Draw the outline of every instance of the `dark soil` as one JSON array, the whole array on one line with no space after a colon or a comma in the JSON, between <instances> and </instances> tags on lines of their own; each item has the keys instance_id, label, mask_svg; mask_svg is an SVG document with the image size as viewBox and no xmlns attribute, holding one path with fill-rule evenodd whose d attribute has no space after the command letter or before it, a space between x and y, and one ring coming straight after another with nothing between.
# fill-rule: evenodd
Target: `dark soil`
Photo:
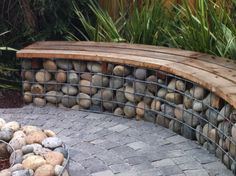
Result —
<instances>
[{"instance_id":1,"label":"dark soil","mask_svg":"<svg viewBox=\"0 0 236 176\"><path fill-rule=\"evenodd\" d=\"M11 90L0 90L0 108L17 108L22 107L24 103L23 104L23 99L21 93L22 92Z\"/></svg>"}]
</instances>

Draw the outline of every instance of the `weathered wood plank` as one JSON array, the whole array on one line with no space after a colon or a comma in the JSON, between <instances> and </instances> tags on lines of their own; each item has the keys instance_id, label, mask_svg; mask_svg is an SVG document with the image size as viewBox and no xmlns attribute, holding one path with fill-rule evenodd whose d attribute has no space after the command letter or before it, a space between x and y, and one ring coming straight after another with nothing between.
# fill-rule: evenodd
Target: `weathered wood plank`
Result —
<instances>
[{"instance_id":1,"label":"weathered wood plank","mask_svg":"<svg viewBox=\"0 0 236 176\"><path fill-rule=\"evenodd\" d=\"M216 64L221 66L235 70L236 70L236 68L234 64L236 64L236 61L228 59L201 53L192 51L188 51L174 48L169 48L156 46L152 46L139 44L130 44L132 45L125 43L114 43L94 42L74 42L70 41L70 42L61 41L55 42L56 41L52 41L48 42L37 42L25 48L38 49L40 49L40 47L51 47L55 49L58 47L62 46L67 47L71 46L71 47L75 46L80 47L86 46L88 48L92 47L96 47L102 49L106 49L113 48L117 49L117 48L121 49L118 51L122 51L124 49L131 49L135 51L146 51L158 53L168 54L174 56L180 56L184 57L189 58L206 61L210 63Z\"/></svg>"},{"instance_id":2,"label":"weathered wood plank","mask_svg":"<svg viewBox=\"0 0 236 176\"><path fill-rule=\"evenodd\" d=\"M143 45L133 45L121 43L116 44L114 43L79 42L78 42L38 42L16 53L18 58L57 58L78 59L88 61L108 62L121 64L125 64L153 69L158 69L184 78L192 81L214 92L235 107L236 107L236 63L233 61L196 52L179 50L180 49L174 49Z\"/></svg>"}]
</instances>

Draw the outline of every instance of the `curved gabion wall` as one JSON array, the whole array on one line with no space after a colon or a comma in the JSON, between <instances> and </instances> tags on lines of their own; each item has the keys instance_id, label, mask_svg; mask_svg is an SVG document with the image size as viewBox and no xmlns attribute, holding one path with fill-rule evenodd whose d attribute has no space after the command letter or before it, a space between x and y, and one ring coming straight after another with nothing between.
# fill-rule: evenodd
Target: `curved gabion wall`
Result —
<instances>
[{"instance_id":1,"label":"curved gabion wall","mask_svg":"<svg viewBox=\"0 0 236 176\"><path fill-rule=\"evenodd\" d=\"M195 140L217 156L230 169L235 173L236 143L236 110L215 94L188 80L161 71L157 69L136 68L130 65L115 64L100 62L85 62L77 60L49 59L35 59L33 60L22 60L22 68L24 99L26 103L33 103L37 106L43 106L47 104L52 104L56 106L70 108L76 110L86 110L94 112L104 112L127 118L135 118L139 120L143 119L166 127L190 139Z\"/></svg>"}]
</instances>

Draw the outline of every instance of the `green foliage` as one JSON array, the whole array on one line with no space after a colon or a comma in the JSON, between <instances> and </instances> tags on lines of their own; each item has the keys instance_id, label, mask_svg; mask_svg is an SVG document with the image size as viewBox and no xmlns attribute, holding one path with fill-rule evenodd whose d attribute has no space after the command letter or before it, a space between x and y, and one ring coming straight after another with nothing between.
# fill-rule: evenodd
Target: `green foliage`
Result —
<instances>
[{"instance_id":1,"label":"green foliage","mask_svg":"<svg viewBox=\"0 0 236 176\"><path fill-rule=\"evenodd\" d=\"M155 3L147 1L140 10L138 7L136 3L134 9L131 13L130 13L125 26L124 30L124 34L128 41L132 43L138 43L156 45L162 45L164 44L166 40L166 36L164 32L166 30L168 30L169 26L170 17L168 12L167 9L163 8L163 2L161 1L155 2Z\"/></svg>"},{"instance_id":2,"label":"green foliage","mask_svg":"<svg viewBox=\"0 0 236 176\"><path fill-rule=\"evenodd\" d=\"M191 50L203 52L232 58L236 58L235 51L236 42L235 38L236 34L236 30L235 26L226 9L223 5L219 6L210 0L198 0L196 10L192 10L189 6L186 0L185 0L183 6L176 6L177 11L178 13L175 19L175 22L172 30L168 32L171 39L170 43L175 47Z\"/></svg>"},{"instance_id":3,"label":"green foliage","mask_svg":"<svg viewBox=\"0 0 236 176\"><path fill-rule=\"evenodd\" d=\"M120 35L119 32L118 25L117 25L120 19L114 22L107 12L103 11L98 5L97 3L93 1L89 1L88 7L89 7L91 11L94 15L96 19L96 25L90 18L86 18L79 8L76 1L73 2L74 8L75 14L76 14L83 26L86 32L86 34L78 28L74 26L79 33L80 34L87 40L100 41L110 41L115 42L124 41ZM71 40L76 40L80 39L77 36L70 32L67 32L70 34L67 38Z\"/></svg>"},{"instance_id":4,"label":"green foliage","mask_svg":"<svg viewBox=\"0 0 236 176\"><path fill-rule=\"evenodd\" d=\"M108 13L90 1L89 5L88 5L96 19L96 23L92 23L88 18L82 14L76 6L74 6L74 10L78 19L80 20L86 32L82 32L75 26L79 32L86 40L119 42L124 41L132 43L137 43L168 46L203 52L236 59L236 38L235 13L230 13L227 5L231 3L231 12L235 8L236 0L227 1L223 0L220 4L216 4L213 0L198 0L197 5L195 10L189 5L188 0L184 0L183 5L174 6L173 9L169 10L163 6L163 1L156 1L146 0L141 10L135 3L133 10L121 11L118 18L115 20L110 17ZM78 33L68 32L69 36L68 39L74 40L78 40Z\"/></svg>"}]
</instances>

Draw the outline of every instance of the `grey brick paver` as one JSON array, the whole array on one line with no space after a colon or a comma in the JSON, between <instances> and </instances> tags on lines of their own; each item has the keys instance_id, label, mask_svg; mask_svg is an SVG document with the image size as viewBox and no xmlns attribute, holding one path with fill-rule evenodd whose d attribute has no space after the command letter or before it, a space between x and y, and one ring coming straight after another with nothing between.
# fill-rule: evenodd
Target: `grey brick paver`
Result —
<instances>
[{"instance_id":1,"label":"grey brick paver","mask_svg":"<svg viewBox=\"0 0 236 176\"><path fill-rule=\"evenodd\" d=\"M146 122L126 119L105 114L99 114L69 110L52 107L38 108L31 105L18 109L0 109L0 117L8 121L16 120L23 124L32 125L36 125L44 129L50 129L56 132L61 139L70 147L70 153L71 159L69 167L71 176L162 176L193 176L222 175L233 176L232 172L228 170L218 159L193 141L184 138L163 127Z\"/></svg>"}]
</instances>

